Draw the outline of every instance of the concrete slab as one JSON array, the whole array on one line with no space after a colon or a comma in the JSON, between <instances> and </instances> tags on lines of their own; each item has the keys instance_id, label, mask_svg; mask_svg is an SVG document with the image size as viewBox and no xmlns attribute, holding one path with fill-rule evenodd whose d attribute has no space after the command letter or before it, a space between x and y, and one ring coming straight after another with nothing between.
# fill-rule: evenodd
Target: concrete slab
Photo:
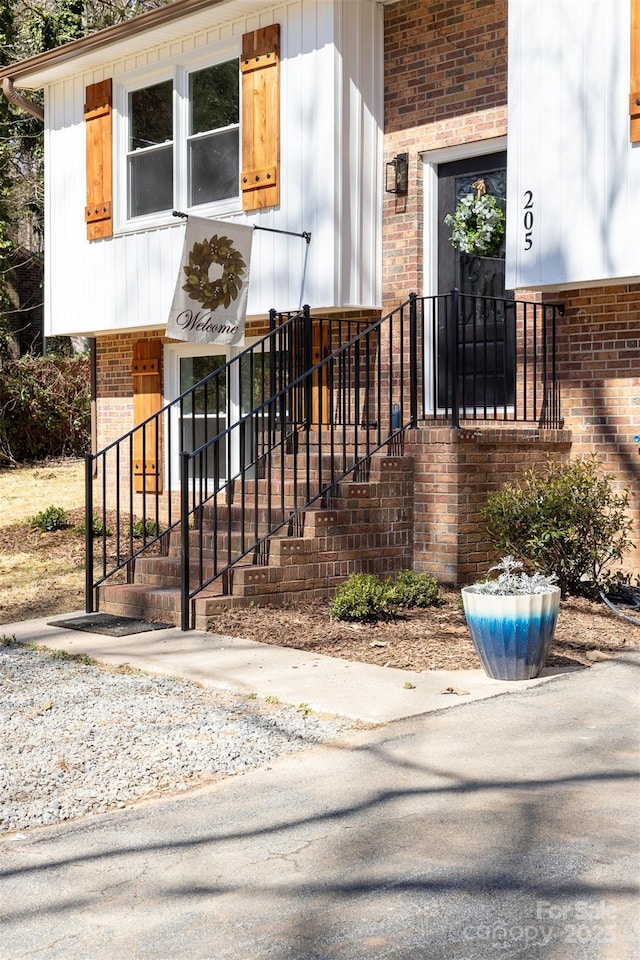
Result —
<instances>
[{"instance_id":1,"label":"concrete slab","mask_svg":"<svg viewBox=\"0 0 640 960\"><path fill-rule=\"evenodd\" d=\"M74 654L86 655L108 664L124 664L156 674L174 676L194 681L209 687L261 697L276 696L281 702L296 705L305 703L316 712L342 715L369 724L379 724L448 708L455 705L523 690L558 677L576 668L548 668L536 680L508 682L492 680L481 670L413 672L358 663L237 638L198 631L181 632L177 627L122 637L105 636L48 625L57 618L49 618L2 625L0 632ZM79 614L60 616L61 621Z\"/></svg>"}]
</instances>

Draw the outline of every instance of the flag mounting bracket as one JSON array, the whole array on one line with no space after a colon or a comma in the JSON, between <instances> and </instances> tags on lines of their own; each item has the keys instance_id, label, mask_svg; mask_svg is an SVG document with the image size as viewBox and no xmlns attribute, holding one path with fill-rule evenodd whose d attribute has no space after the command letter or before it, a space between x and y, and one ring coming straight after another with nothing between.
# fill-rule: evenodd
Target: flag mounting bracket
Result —
<instances>
[{"instance_id":1,"label":"flag mounting bracket","mask_svg":"<svg viewBox=\"0 0 640 960\"><path fill-rule=\"evenodd\" d=\"M274 228L270 228L259 226L255 226L254 229L257 230L282 234L301 237L305 240L308 245L311 241L311 232L296 232ZM173 209L172 216L187 219L188 214Z\"/></svg>"}]
</instances>

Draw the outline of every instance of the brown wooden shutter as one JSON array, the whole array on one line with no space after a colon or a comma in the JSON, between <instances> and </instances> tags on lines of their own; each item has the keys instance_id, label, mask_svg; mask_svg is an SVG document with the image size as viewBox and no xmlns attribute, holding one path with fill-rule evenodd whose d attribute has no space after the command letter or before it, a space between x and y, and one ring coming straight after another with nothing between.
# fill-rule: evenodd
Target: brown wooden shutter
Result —
<instances>
[{"instance_id":1,"label":"brown wooden shutter","mask_svg":"<svg viewBox=\"0 0 640 960\"><path fill-rule=\"evenodd\" d=\"M162 407L161 371L162 340L158 339L151 339L134 342L132 367L133 389L134 426L139 425ZM133 454L134 458L133 469L136 493L144 491L149 493L162 491L162 448L160 431L155 419L134 433Z\"/></svg>"},{"instance_id":2,"label":"brown wooden shutter","mask_svg":"<svg viewBox=\"0 0 640 960\"><path fill-rule=\"evenodd\" d=\"M324 366L313 376L312 401L312 427L317 430L329 425L331 421L330 412L330 399L328 387L328 366ZM314 366L320 363L330 352L329 329L329 322L319 320L312 323L312 342L311 361Z\"/></svg>"},{"instance_id":3,"label":"brown wooden shutter","mask_svg":"<svg viewBox=\"0 0 640 960\"><path fill-rule=\"evenodd\" d=\"M630 78L630 100L629 104L630 116L630 142L640 142L640 0L631 0L631 37Z\"/></svg>"},{"instance_id":4,"label":"brown wooden shutter","mask_svg":"<svg viewBox=\"0 0 640 960\"><path fill-rule=\"evenodd\" d=\"M278 23L243 35L242 43L242 170L241 181L244 210L250 210L273 206L279 204L280 104L279 75L280 27Z\"/></svg>"},{"instance_id":5,"label":"brown wooden shutter","mask_svg":"<svg viewBox=\"0 0 640 960\"><path fill-rule=\"evenodd\" d=\"M84 113L86 136L86 155L87 201L85 212L85 218L87 225L87 236L89 240L112 236L113 231L112 208L112 81L109 79L87 86Z\"/></svg>"}]
</instances>

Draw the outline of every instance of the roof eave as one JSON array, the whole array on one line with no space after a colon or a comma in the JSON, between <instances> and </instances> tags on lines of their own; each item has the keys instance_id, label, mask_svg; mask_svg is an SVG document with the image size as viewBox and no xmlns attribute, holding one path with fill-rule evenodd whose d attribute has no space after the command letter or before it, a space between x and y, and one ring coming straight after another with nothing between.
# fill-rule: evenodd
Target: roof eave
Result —
<instances>
[{"instance_id":1,"label":"roof eave","mask_svg":"<svg viewBox=\"0 0 640 960\"><path fill-rule=\"evenodd\" d=\"M26 59L0 68L0 82L5 76L20 87L22 80L24 85L31 85L35 88L43 86L46 81L38 82L37 77L47 69L75 59L87 53L153 30L155 28L206 9L223 4L226 0L174 0L165 6L140 15ZM32 84L27 83L31 77Z\"/></svg>"}]
</instances>

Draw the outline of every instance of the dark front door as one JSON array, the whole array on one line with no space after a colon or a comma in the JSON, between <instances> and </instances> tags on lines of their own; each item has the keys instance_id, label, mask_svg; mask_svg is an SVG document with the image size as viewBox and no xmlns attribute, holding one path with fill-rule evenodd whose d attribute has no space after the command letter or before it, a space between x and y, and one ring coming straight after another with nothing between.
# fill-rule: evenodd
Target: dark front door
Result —
<instances>
[{"instance_id":1,"label":"dark front door","mask_svg":"<svg viewBox=\"0 0 640 960\"><path fill-rule=\"evenodd\" d=\"M470 233L456 236L455 226L446 222L446 216L464 212L466 206L484 197L494 198L482 201L483 209L497 208L504 218L506 202L506 152L439 165L438 171L438 280L440 293L448 293L455 288L459 293L456 329L452 329L451 311L442 309L439 321L438 368L438 401L440 406L449 408L454 397L454 369L457 374L455 379L457 403L462 412L507 405L514 401L514 335L510 304L511 294L505 290L504 236L499 240L500 229L484 218L469 220ZM486 223L487 233L474 240L471 232Z\"/></svg>"}]
</instances>

